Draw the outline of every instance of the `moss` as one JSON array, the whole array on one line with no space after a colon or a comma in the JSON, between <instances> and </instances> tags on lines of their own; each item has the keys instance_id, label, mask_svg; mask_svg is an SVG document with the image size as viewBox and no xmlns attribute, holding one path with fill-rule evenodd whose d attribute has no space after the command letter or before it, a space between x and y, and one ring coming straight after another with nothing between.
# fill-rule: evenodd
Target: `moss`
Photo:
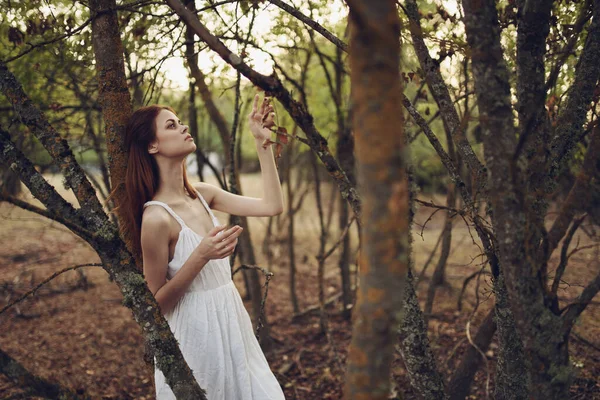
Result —
<instances>
[{"instance_id":1,"label":"moss","mask_svg":"<svg viewBox=\"0 0 600 400\"><path fill-rule=\"evenodd\" d=\"M548 372L552 378L550 383L554 385L559 385L570 386L571 381L573 377L573 368L569 365L560 365L552 364Z\"/></svg>"},{"instance_id":2,"label":"moss","mask_svg":"<svg viewBox=\"0 0 600 400\"><path fill-rule=\"evenodd\" d=\"M172 367L175 361L175 357L173 355L167 354L162 354L160 355L156 355L156 365L158 369L164 372L170 370Z\"/></svg>"},{"instance_id":3,"label":"moss","mask_svg":"<svg viewBox=\"0 0 600 400\"><path fill-rule=\"evenodd\" d=\"M118 232L114 225L110 222L108 221L103 224L101 224L99 228L96 230L96 235L101 238L107 241L111 241L118 237Z\"/></svg>"},{"instance_id":4,"label":"moss","mask_svg":"<svg viewBox=\"0 0 600 400\"><path fill-rule=\"evenodd\" d=\"M141 293L140 292L146 284L144 277L140 274L136 272L132 271L128 271L123 273L120 279L122 283L122 287L123 299L122 304L130 308L135 306L136 302L139 302L141 298Z\"/></svg>"}]
</instances>

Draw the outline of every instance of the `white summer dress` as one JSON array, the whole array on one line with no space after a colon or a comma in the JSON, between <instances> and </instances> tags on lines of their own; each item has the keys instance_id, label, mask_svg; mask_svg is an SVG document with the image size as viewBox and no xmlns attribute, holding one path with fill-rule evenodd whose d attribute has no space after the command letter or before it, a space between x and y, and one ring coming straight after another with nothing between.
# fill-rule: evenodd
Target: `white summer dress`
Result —
<instances>
[{"instance_id":1,"label":"white summer dress","mask_svg":"<svg viewBox=\"0 0 600 400\"><path fill-rule=\"evenodd\" d=\"M220 259L211 259L193 280L185 293L173 309L164 315L178 343L184 357L201 388L205 389L209 400L275 400L285 399L280 385L270 369L266 359L255 336L250 317L232 280L229 258ZM172 261L168 265L167 277L171 280L201 241L203 237L192 231L176 213L165 203L157 201L148 201L143 206L158 205L166 209L177 221L181 226ZM161 371L155 367L155 384L157 400L176 399ZM201 201L213 221L214 226L218 226L219 222L212 212L200 193L196 190Z\"/></svg>"}]
</instances>

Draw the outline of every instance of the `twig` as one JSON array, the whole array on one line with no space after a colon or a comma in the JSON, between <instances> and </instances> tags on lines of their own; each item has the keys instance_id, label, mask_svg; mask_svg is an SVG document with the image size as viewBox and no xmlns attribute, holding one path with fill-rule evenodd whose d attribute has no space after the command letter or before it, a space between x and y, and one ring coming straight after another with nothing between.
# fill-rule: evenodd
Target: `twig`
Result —
<instances>
[{"instance_id":1,"label":"twig","mask_svg":"<svg viewBox=\"0 0 600 400\"><path fill-rule=\"evenodd\" d=\"M263 326L264 308L268 294L268 286L271 279L274 275L273 273L266 270L258 266L244 264L239 267L232 273L232 277L239 271L243 269L248 270L246 269L251 269L258 270L262 271L265 276L265 283L262 288L266 288L264 294L261 300L260 308L260 312L258 317L256 331L255 335L259 340L259 334L260 330Z\"/></svg>"},{"instance_id":2,"label":"twig","mask_svg":"<svg viewBox=\"0 0 600 400\"><path fill-rule=\"evenodd\" d=\"M318 260L323 260L323 261L329 257L335 250L344 239L348 233L350 228L352 224L356 219L356 215L352 215L352 217L344 229L337 242L333 245L331 249L326 252L322 257L319 257L319 255L315 256Z\"/></svg>"},{"instance_id":3,"label":"twig","mask_svg":"<svg viewBox=\"0 0 600 400\"><path fill-rule=\"evenodd\" d=\"M89 263L87 264L83 264L70 267L64 269L53 274L48 278L43 281L35 287L14 301L10 303L0 310L0 315L2 314L11 307L21 302L25 299L31 295L35 294L36 291L41 287L63 273L68 271L73 270L84 267L92 266L99 267L103 267L103 264L93 263Z\"/></svg>"}]
</instances>

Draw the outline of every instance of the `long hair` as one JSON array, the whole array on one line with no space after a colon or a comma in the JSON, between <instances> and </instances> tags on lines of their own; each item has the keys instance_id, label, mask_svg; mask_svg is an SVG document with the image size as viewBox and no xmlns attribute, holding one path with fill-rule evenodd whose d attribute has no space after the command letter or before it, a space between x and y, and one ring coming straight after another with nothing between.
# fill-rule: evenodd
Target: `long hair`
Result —
<instances>
[{"instance_id":1,"label":"long hair","mask_svg":"<svg viewBox=\"0 0 600 400\"><path fill-rule=\"evenodd\" d=\"M136 260L141 260L142 251L141 246L141 229L143 206L145 202L152 200L159 187L159 169L155 159L148 151L149 144L156 139L156 118L163 108L176 114L172 107L160 105L150 105L137 109L131 116L126 127L125 138L125 147L128 151L127 168L125 178L125 191L124 196L119 203L111 212L121 211L120 228L121 237L126 240L131 239L131 250ZM185 160L183 160L183 178L184 186L191 198L196 199L197 195L193 187L188 181ZM117 192L117 188L113 188L106 201L108 202Z\"/></svg>"}]
</instances>

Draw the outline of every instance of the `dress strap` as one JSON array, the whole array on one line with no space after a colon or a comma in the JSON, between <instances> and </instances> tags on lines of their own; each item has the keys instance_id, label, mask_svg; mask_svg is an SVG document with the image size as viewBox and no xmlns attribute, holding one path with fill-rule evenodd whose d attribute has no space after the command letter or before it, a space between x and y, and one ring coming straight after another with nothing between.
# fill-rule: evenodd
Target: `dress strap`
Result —
<instances>
[{"instance_id":1,"label":"dress strap","mask_svg":"<svg viewBox=\"0 0 600 400\"><path fill-rule=\"evenodd\" d=\"M157 205L161 206L167 210L177 221L180 225L181 225L182 229L187 227L182 218L179 217L166 203L158 201L149 201L144 204L144 208L145 207L149 205Z\"/></svg>"},{"instance_id":2,"label":"dress strap","mask_svg":"<svg viewBox=\"0 0 600 400\"><path fill-rule=\"evenodd\" d=\"M202 203L211 217L213 221L214 226L218 226L219 224L219 222L206 202L203 197L197 189L195 189L195 190L199 197Z\"/></svg>"}]
</instances>

